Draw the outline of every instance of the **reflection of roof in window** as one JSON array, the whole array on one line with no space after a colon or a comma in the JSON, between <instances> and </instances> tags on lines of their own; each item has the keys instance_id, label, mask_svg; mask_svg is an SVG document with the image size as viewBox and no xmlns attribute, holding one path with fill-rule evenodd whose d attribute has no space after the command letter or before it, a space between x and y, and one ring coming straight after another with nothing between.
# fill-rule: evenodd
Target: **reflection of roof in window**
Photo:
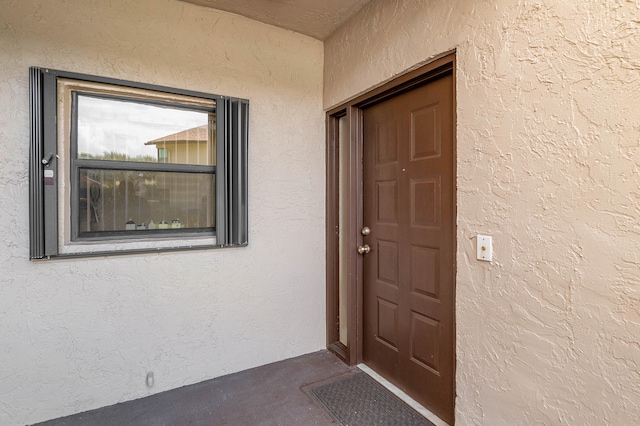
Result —
<instances>
[{"instance_id":1,"label":"reflection of roof in window","mask_svg":"<svg viewBox=\"0 0 640 426\"><path fill-rule=\"evenodd\" d=\"M180 132L172 134L156 139L150 141L145 143L145 145L154 145L159 143L174 142L208 141L209 126L207 124L202 126L196 127L184 130Z\"/></svg>"}]
</instances>

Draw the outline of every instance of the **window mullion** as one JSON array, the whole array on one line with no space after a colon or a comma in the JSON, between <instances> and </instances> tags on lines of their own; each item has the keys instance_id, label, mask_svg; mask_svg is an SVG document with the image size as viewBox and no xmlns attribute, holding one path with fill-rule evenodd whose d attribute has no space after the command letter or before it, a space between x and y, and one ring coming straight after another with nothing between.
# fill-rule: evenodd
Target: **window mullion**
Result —
<instances>
[{"instance_id":1,"label":"window mullion","mask_svg":"<svg viewBox=\"0 0 640 426\"><path fill-rule=\"evenodd\" d=\"M78 168L87 168L103 170L121 170L144 171L166 172L189 173L195 173L212 174L216 173L216 166L211 166L188 164L155 163L147 162L132 162L124 161L102 160L84 159L80 158L74 160Z\"/></svg>"}]
</instances>

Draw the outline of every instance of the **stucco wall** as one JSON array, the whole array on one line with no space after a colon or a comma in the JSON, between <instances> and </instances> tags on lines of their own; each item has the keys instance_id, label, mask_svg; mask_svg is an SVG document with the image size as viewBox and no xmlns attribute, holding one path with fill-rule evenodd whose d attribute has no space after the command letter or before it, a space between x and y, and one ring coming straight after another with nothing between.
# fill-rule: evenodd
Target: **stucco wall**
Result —
<instances>
[{"instance_id":1,"label":"stucco wall","mask_svg":"<svg viewBox=\"0 0 640 426\"><path fill-rule=\"evenodd\" d=\"M323 348L325 339L324 204L324 122L322 108L322 42L229 14L171 0L0 0L0 229L4 230L0 245L0 425L31 423L135 398ZM75 260L29 262L28 257L28 164L29 138L28 67L33 65L246 98L250 100L249 210L250 244L248 248ZM148 390L144 380L148 371L154 371L156 385Z\"/></svg>"},{"instance_id":2,"label":"stucco wall","mask_svg":"<svg viewBox=\"0 0 640 426\"><path fill-rule=\"evenodd\" d=\"M623 425L640 424L640 5L637 1L603 0L569 1L377 0L369 5L325 42L324 104L327 109L447 50L457 49L457 200L458 218L457 283L457 381L456 420L459 425L600 424ZM494 235L494 260L491 264L475 261L475 234Z\"/></svg>"}]
</instances>

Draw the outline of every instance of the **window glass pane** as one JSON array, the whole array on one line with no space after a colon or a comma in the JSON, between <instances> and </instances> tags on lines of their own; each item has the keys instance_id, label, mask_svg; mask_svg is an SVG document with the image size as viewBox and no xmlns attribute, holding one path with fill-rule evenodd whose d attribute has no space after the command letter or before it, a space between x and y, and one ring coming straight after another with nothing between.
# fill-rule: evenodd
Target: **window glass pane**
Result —
<instances>
[{"instance_id":1,"label":"window glass pane","mask_svg":"<svg viewBox=\"0 0 640 426\"><path fill-rule=\"evenodd\" d=\"M89 159L170 163L178 164L215 165L215 114L147 104L137 101L103 98L78 94L77 98L78 158Z\"/></svg>"},{"instance_id":2,"label":"window glass pane","mask_svg":"<svg viewBox=\"0 0 640 426\"><path fill-rule=\"evenodd\" d=\"M338 200L339 212L338 216L339 230L338 238L339 262L338 304L339 310L339 340L343 345L348 346L348 303L349 267L349 257L350 255L348 233L349 225L349 212L350 196L348 184L350 167L349 160L349 141L347 117L344 116L338 119L338 139L337 143L338 147L338 177L339 189Z\"/></svg>"},{"instance_id":3,"label":"window glass pane","mask_svg":"<svg viewBox=\"0 0 640 426\"><path fill-rule=\"evenodd\" d=\"M193 229L211 228L215 227L214 192L214 174L109 170L80 169L79 205L79 234L120 231L137 231L151 233Z\"/></svg>"}]
</instances>

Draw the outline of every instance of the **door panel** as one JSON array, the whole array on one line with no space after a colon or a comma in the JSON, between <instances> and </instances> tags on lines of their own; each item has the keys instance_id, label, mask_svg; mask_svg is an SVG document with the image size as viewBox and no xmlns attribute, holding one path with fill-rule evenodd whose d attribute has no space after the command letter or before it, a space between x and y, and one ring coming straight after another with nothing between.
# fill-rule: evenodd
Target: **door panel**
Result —
<instances>
[{"instance_id":1,"label":"door panel","mask_svg":"<svg viewBox=\"0 0 640 426\"><path fill-rule=\"evenodd\" d=\"M450 73L424 85L364 109L363 114L363 224L371 229L371 234L362 238L372 248L363 258L363 359L365 363L446 421L453 422L454 382L454 255L455 249L453 111L453 79Z\"/></svg>"}]
</instances>

